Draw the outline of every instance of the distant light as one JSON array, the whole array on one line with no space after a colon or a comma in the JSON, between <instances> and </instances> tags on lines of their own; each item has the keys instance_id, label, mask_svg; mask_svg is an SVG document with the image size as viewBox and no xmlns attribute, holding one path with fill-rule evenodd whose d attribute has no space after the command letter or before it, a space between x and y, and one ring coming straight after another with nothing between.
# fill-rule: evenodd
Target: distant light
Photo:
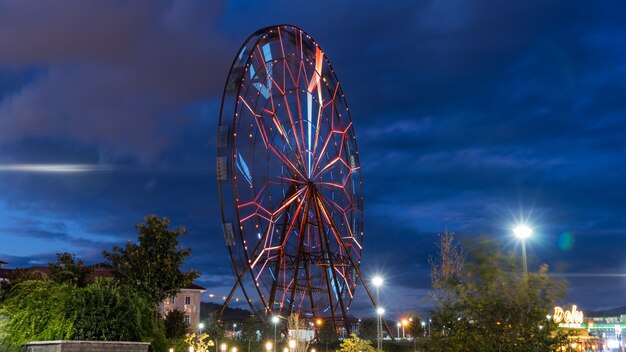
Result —
<instances>
[{"instance_id":1,"label":"distant light","mask_svg":"<svg viewBox=\"0 0 626 352\"><path fill-rule=\"evenodd\" d=\"M289 347L292 348L292 349L296 347L296 341L294 340L290 340L289 343Z\"/></svg>"},{"instance_id":2,"label":"distant light","mask_svg":"<svg viewBox=\"0 0 626 352\"><path fill-rule=\"evenodd\" d=\"M378 316L379 315L383 315L385 312L384 308L381 307L377 309Z\"/></svg>"},{"instance_id":3,"label":"distant light","mask_svg":"<svg viewBox=\"0 0 626 352\"><path fill-rule=\"evenodd\" d=\"M399 322L397 323L397 327L401 327L402 324Z\"/></svg>"},{"instance_id":4,"label":"distant light","mask_svg":"<svg viewBox=\"0 0 626 352\"><path fill-rule=\"evenodd\" d=\"M379 276L375 276L372 280L373 285L377 287L380 287L383 283L384 282L383 278Z\"/></svg>"},{"instance_id":5,"label":"distant light","mask_svg":"<svg viewBox=\"0 0 626 352\"><path fill-rule=\"evenodd\" d=\"M271 341L267 341L269 342L266 342L265 347L267 351L268 351L272 350L273 346L272 342Z\"/></svg>"},{"instance_id":6,"label":"distant light","mask_svg":"<svg viewBox=\"0 0 626 352\"><path fill-rule=\"evenodd\" d=\"M204 323L200 323L199 322L198 327L200 330L204 329L204 325L205 327Z\"/></svg>"},{"instance_id":7,"label":"distant light","mask_svg":"<svg viewBox=\"0 0 626 352\"><path fill-rule=\"evenodd\" d=\"M532 234L533 230L526 225L522 224L517 226L513 229L514 234L520 239L524 239L528 238Z\"/></svg>"},{"instance_id":8,"label":"distant light","mask_svg":"<svg viewBox=\"0 0 626 352\"><path fill-rule=\"evenodd\" d=\"M277 316L273 316L272 318L272 322L275 324L277 324L279 321L279 317Z\"/></svg>"}]
</instances>

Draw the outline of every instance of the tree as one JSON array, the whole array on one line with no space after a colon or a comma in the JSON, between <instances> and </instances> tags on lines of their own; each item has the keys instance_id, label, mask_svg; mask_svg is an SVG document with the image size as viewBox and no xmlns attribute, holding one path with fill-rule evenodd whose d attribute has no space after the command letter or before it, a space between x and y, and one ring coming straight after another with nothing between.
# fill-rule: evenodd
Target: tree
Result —
<instances>
[{"instance_id":1,"label":"tree","mask_svg":"<svg viewBox=\"0 0 626 352\"><path fill-rule=\"evenodd\" d=\"M376 318L373 318L369 317L367 318L363 318L360 323L360 327L359 334L361 338L366 339L376 339L377 337L377 322Z\"/></svg>"},{"instance_id":2,"label":"tree","mask_svg":"<svg viewBox=\"0 0 626 352\"><path fill-rule=\"evenodd\" d=\"M85 266L83 259L77 259L74 255L67 252L62 253L57 253L57 263L49 263L49 267L51 274L51 279L56 282L61 283L68 283L76 285L79 287L85 287L88 283L93 272L93 267Z\"/></svg>"},{"instance_id":3,"label":"tree","mask_svg":"<svg viewBox=\"0 0 626 352\"><path fill-rule=\"evenodd\" d=\"M372 352L376 351L369 340L360 339L356 334L351 334L349 338L344 339L340 346L340 350L338 351L345 352Z\"/></svg>"},{"instance_id":4,"label":"tree","mask_svg":"<svg viewBox=\"0 0 626 352\"><path fill-rule=\"evenodd\" d=\"M111 280L101 279L83 288L78 291L79 297L75 303L76 315L74 322L72 339L79 340L124 341L139 341L150 340L158 328L152 318L153 311L150 299L145 293L136 291L131 288L122 286Z\"/></svg>"},{"instance_id":5,"label":"tree","mask_svg":"<svg viewBox=\"0 0 626 352\"><path fill-rule=\"evenodd\" d=\"M444 280L443 285L433 284L434 289L443 289L451 291L443 295L447 299L436 301L437 305L433 317L433 327L427 346L429 351L499 351L506 352L555 350L563 342L565 337L546 317L557 300L565 295L564 283L550 278L547 273L547 266L543 265L537 273L529 273L528 279L524 279L517 265L519 260L513 253L505 255L499 252L492 244L486 242L482 245L468 250L468 259L460 271L453 271L452 276L440 276L432 279ZM456 244L449 242L454 249Z\"/></svg>"},{"instance_id":6,"label":"tree","mask_svg":"<svg viewBox=\"0 0 626 352\"><path fill-rule=\"evenodd\" d=\"M185 342L189 347L193 347L194 351L201 352L205 352L209 351L209 347L215 346L215 342L211 340L209 335L206 333L190 332L185 334Z\"/></svg>"},{"instance_id":7,"label":"tree","mask_svg":"<svg viewBox=\"0 0 626 352\"><path fill-rule=\"evenodd\" d=\"M217 321L215 311L207 316L205 328L210 338L215 341L216 344L224 340L226 334L225 327L221 323Z\"/></svg>"},{"instance_id":8,"label":"tree","mask_svg":"<svg viewBox=\"0 0 626 352\"><path fill-rule=\"evenodd\" d=\"M0 351L18 351L20 347L28 341L37 340L66 340L71 339L74 332L74 323L76 319L78 309L76 302L80 302L80 296L76 287L69 284L58 284L48 280L26 280L13 285L6 293L0 307Z\"/></svg>"},{"instance_id":9,"label":"tree","mask_svg":"<svg viewBox=\"0 0 626 352\"><path fill-rule=\"evenodd\" d=\"M16 351L26 342L36 340L89 340L112 341L152 341L160 333L152 318L153 311L151 302L145 295L130 288L121 286L109 280L99 280L81 288L73 284L63 283L40 279L20 282L10 288L0 306L0 351Z\"/></svg>"},{"instance_id":10,"label":"tree","mask_svg":"<svg viewBox=\"0 0 626 352\"><path fill-rule=\"evenodd\" d=\"M290 339L297 340L296 347L292 352L305 352L308 350L309 342L310 341L306 340L300 335L302 331L306 330L307 326L305 321L301 319L298 313L293 313L288 317L287 324L287 330L290 334Z\"/></svg>"},{"instance_id":11,"label":"tree","mask_svg":"<svg viewBox=\"0 0 626 352\"><path fill-rule=\"evenodd\" d=\"M155 306L168 297L174 296L179 293L181 288L190 284L200 274L193 270L181 273L181 268L186 258L191 254L191 249L179 247L178 238L185 234L186 230L180 227L175 230L168 229L169 223L168 218L160 218L154 215L150 215L145 218L145 222L136 226L138 233L138 243L128 242L124 248L114 246L111 252L104 251L103 255L111 264L114 277L124 284L147 293Z\"/></svg>"},{"instance_id":12,"label":"tree","mask_svg":"<svg viewBox=\"0 0 626 352\"><path fill-rule=\"evenodd\" d=\"M253 316L249 316L244 322L241 331L241 340L247 343L248 351L250 351L252 343L256 344L258 341L257 331L261 330L260 329L259 323Z\"/></svg>"},{"instance_id":13,"label":"tree","mask_svg":"<svg viewBox=\"0 0 626 352\"><path fill-rule=\"evenodd\" d=\"M187 331L187 326L184 319L185 313L178 309L174 309L167 314L164 321L166 337L172 339L177 339L184 338Z\"/></svg>"},{"instance_id":14,"label":"tree","mask_svg":"<svg viewBox=\"0 0 626 352\"><path fill-rule=\"evenodd\" d=\"M409 312L406 316L409 321L408 325L405 328L406 332L413 338L419 338L424 336L424 328L421 323L422 322L419 314L415 312Z\"/></svg>"}]
</instances>

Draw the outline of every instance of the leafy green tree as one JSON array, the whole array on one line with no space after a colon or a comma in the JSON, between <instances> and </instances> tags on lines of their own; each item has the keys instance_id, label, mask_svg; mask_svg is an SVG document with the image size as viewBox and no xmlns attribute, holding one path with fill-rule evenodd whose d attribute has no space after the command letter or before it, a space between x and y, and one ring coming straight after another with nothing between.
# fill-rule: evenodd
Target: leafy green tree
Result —
<instances>
[{"instance_id":1,"label":"leafy green tree","mask_svg":"<svg viewBox=\"0 0 626 352\"><path fill-rule=\"evenodd\" d=\"M349 338L344 339L340 346L339 351L344 352L373 352L377 350L371 345L373 344L368 340L361 339L355 334L351 334Z\"/></svg>"},{"instance_id":2,"label":"leafy green tree","mask_svg":"<svg viewBox=\"0 0 626 352\"><path fill-rule=\"evenodd\" d=\"M178 309L174 309L167 314L164 321L166 337L172 339L177 339L184 338L187 331L187 326L184 319L185 313Z\"/></svg>"},{"instance_id":3,"label":"leafy green tree","mask_svg":"<svg viewBox=\"0 0 626 352\"><path fill-rule=\"evenodd\" d=\"M369 318L364 318L361 320L359 334L361 338L366 339L374 339L374 341L377 337L377 321L375 318L367 317Z\"/></svg>"},{"instance_id":4,"label":"leafy green tree","mask_svg":"<svg viewBox=\"0 0 626 352\"><path fill-rule=\"evenodd\" d=\"M415 312L411 312L407 314L407 318L409 322L405 329L406 333L412 337L419 338L424 336L424 328L421 323L422 321L419 314Z\"/></svg>"},{"instance_id":5,"label":"leafy green tree","mask_svg":"<svg viewBox=\"0 0 626 352\"><path fill-rule=\"evenodd\" d=\"M21 345L29 341L38 340L90 340L113 341L146 341L154 343L165 340L163 327L153 320L153 304L145 294L128 287L123 287L110 280L99 280L82 288L70 283L59 283L45 279L20 281L10 288L0 306L0 351L18 351Z\"/></svg>"},{"instance_id":6,"label":"leafy green tree","mask_svg":"<svg viewBox=\"0 0 626 352\"><path fill-rule=\"evenodd\" d=\"M249 316L243 323L241 333L241 337L242 341L246 343L249 351L253 348L256 350L257 345L258 341L257 331L261 330L260 322L256 320L253 316Z\"/></svg>"},{"instance_id":7,"label":"leafy green tree","mask_svg":"<svg viewBox=\"0 0 626 352\"><path fill-rule=\"evenodd\" d=\"M76 286L68 284L58 284L48 280L26 280L13 285L6 293L0 307L0 351L16 351L25 343L32 340L66 340L72 338L74 331L74 324L78 313L76 301L81 297Z\"/></svg>"},{"instance_id":8,"label":"leafy green tree","mask_svg":"<svg viewBox=\"0 0 626 352\"><path fill-rule=\"evenodd\" d=\"M190 284L199 274L193 270L182 272L181 268L186 258L191 254L191 249L180 247L178 241L180 236L185 235L186 231L182 226L174 230L169 229L169 220L165 218L160 218L154 215L148 215L143 223L136 226L138 233L138 243L128 242L124 248L114 246L111 252L104 251L103 255L111 264L114 277L124 284L147 293L155 307L167 297L175 296L181 288Z\"/></svg>"},{"instance_id":9,"label":"leafy green tree","mask_svg":"<svg viewBox=\"0 0 626 352\"><path fill-rule=\"evenodd\" d=\"M124 341L140 341L149 340L158 328L152 317L153 312L151 302L147 295L128 287L124 287L110 280L99 280L79 291L81 297L76 303L77 314L74 322L72 339L79 340Z\"/></svg>"},{"instance_id":10,"label":"leafy green tree","mask_svg":"<svg viewBox=\"0 0 626 352\"><path fill-rule=\"evenodd\" d=\"M85 265L83 260L77 258L72 254L66 252L62 253L57 253L57 262L48 264L51 274L50 278L54 281L60 283L68 283L76 285L80 287L85 287L89 282L94 269L91 267Z\"/></svg>"},{"instance_id":11,"label":"leafy green tree","mask_svg":"<svg viewBox=\"0 0 626 352\"><path fill-rule=\"evenodd\" d=\"M450 290L444 296L450 299L438 300L433 319L433 325L427 347L429 351L500 351L504 352L541 351L555 350L566 338L546 317L558 299L565 295L564 283L550 278L547 273L547 266L542 266L538 272L530 273L527 279L522 276L517 264L520 260L513 254L502 255L492 244L486 243L469 250L467 260L458 272L454 271L452 276L443 275L432 279L435 281L440 279L444 282L435 282L432 288Z\"/></svg>"},{"instance_id":12,"label":"leafy green tree","mask_svg":"<svg viewBox=\"0 0 626 352\"><path fill-rule=\"evenodd\" d=\"M205 324L206 331L210 338L218 344L225 339L226 332L223 324L217 321L215 313L210 313L207 317Z\"/></svg>"}]
</instances>

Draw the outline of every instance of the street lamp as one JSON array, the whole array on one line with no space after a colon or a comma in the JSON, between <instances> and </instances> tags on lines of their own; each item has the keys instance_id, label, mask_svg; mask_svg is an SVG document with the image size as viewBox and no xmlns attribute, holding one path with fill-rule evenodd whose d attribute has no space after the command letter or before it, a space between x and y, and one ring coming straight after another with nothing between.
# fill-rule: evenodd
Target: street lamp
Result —
<instances>
[{"instance_id":1,"label":"street lamp","mask_svg":"<svg viewBox=\"0 0 626 352\"><path fill-rule=\"evenodd\" d=\"M266 342L265 347L266 351L269 352L273 349L273 343L271 341L267 341L269 342Z\"/></svg>"},{"instance_id":2,"label":"street lamp","mask_svg":"<svg viewBox=\"0 0 626 352\"><path fill-rule=\"evenodd\" d=\"M400 330L401 324L399 321L397 324L397 337L400 338Z\"/></svg>"},{"instance_id":3,"label":"street lamp","mask_svg":"<svg viewBox=\"0 0 626 352\"><path fill-rule=\"evenodd\" d=\"M226 343L222 343L220 346L220 350L223 352L226 352L227 348L227 347Z\"/></svg>"},{"instance_id":4,"label":"street lamp","mask_svg":"<svg viewBox=\"0 0 626 352\"><path fill-rule=\"evenodd\" d=\"M289 347L292 351L295 350L296 346L296 340L293 339L289 341Z\"/></svg>"},{"instance_id":5,"label":"street lamp","mask_svg":"<svg viewBox=\"0 0 626 352\"><path fill-rule=\"evenodd\" d=\"M408 321L405 319L404 319L401 321L402 325L402 338L405 339L405 326L408 325Z\"/></svg>"},{"instance_id":6,"label":"street lamp","mask_svg":"<svg viewBox=\"0 0 626 352\"><path fill-rule=\"evenodd\" d=\"M274 348L273 352L276 352L277 338L277 326L280 320L278 316L274 315L271 320L274 325Z\"/></svg>"},{"instance_id":7,"label":"street lamp","mask_svg":"<svg viewBox=\"0 0 626 352\"><path fill-rule=\"evenodd\" d=\"M533 231L533 230L526 225L522 224L517 226L512 230L517 238L520 239L522 247L522 254L524 279L527 279L528 275L527 264L526 252L525 243L526 239L530 237Z\"/></svg>"},{"instance_id":8,"label":"street lamp","mask_svg":"<svg viewBox=\"0 0 626 352\"><path fill-rule=\"evenodd\" d=\"M201 333L202 331L203 330L205 326L204 323L199 323L198 325L198 329L199 329Z\"/></svg>"},{"instance_id":9,"label":"street lamp","mask_svg":"<svg viewBox=\"0 0 626 352\"><path fill-rule=\"evenodd\" d=\"M379 308L377 310L378 314L377 323L377 351L380 352L382 349L382 315L385 309ZM376 276L372 278L372 282L376 289L376 306L379 307L380 303L379 289L382 285L384 281L382 277ZM382 314L381 312L382 309Z\"/></svg>"},{"instance_id":10,"label":"street lamp","mask_svg":"<svg viewBox=\"0 0 626 352\"><path fill-rule=\"evenodd\" d=\"M423 321L422 320L421 324L424 336L426 336L426 331L425 327L426 323Z\"/></svg>"}]
</instances>

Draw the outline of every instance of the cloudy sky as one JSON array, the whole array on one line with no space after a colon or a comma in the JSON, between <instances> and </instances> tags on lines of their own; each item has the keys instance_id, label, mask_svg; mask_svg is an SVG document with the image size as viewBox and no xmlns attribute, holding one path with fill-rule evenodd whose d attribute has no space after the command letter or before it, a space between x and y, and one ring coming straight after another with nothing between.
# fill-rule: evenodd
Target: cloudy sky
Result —
<instances>
[{"instance_id":1,"label":"cloudy sky","mask_svg":"<svg viewBox=\"0 0 626 352\"><path fill-rule=\"evenodd\" d=\"M530 271L545 261L555 276L567 278L571 287L564 303L575 303L587 310L625 305L626 279L625 245L626 225L626 27L622 22L626 6L621 2L436 0L381 3L374 1L168 1L0 0L0 259L15 267L51 262L56 252L71 251L91 263L101 261L100 251L135 238L134 225L153 212L189 229L182 243L194 249L188 265L204 273L197 282L221 297L234 281L221 230L215 164L216 133L221 94L232 59L242 42L258 28L281 23L295 24L315 38L333 64L350 105L360 152L365 200L365 246L362 270L368 275L381 272L387 281L382 294L393 314L429 306L426 296L430 281L427 258L434 253L438 234L448 229L467 242L482 236L498 240L504 250L520 250L510 231L514 223L525 219L536 230L528 245ZM360 289L354 310L367 314L371 309Z\"/></svg>"}]
</instances>

